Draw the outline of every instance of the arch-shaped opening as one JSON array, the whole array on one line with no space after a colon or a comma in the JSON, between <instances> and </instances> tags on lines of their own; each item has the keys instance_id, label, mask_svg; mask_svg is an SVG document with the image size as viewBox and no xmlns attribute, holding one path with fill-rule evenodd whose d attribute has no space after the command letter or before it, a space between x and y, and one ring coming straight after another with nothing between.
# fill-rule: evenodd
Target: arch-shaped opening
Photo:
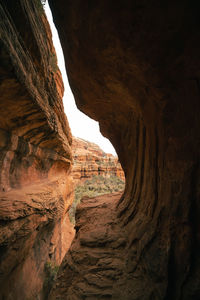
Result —
<instances>
[{"instance_id":1,"label":"arch-shaped opening","mask_svg":"<svg viewBox=\"0 0 200 300\"><path fill-rule=\"evenodd\" d=\"M119 161L115 150L111 143L107 138L103 137L100 131L98 122L92 119L83 113L77 108L68 80L65 68L64 58L57 31L54 25L48 1L45 1L44 7L49 23L50 23L54 45L57 55L59 67L61 71L65 90L63 99L64 109L67 116L73 137L72 149L73 155L73 162L72 175L75 185L75 192L74 201L70 210L69 211L70 219L74 225L75 223L75 213L77 204L79 204L82 198L88 196L89 198L119 192L123 193L125 186L125 178L123 170Z\"/></svg>"},{"instance_id":2,"label":"arch-shaped opening","mask_svg":"<svg viewBox=\"0 0 200 300\"><path fill-rule=\"evenodd\" d=\"M116 155L116 152L110 141L107 138L103 137L100 131L98 122L92 119L84 113L81 112L77 107L75 103L74 97L70 88L65 67L65 63L63 53L57 31L53 22L52 15L49 6L48 1L46 1L44 6L45 10L49 23L51 27L53 41L56 52L57 53L58 65L62 74L65 89L63 99L64 109L68 119L73 136L81 138L97 144L101 147L104 152Z\"/></svg>"}]
</instances>

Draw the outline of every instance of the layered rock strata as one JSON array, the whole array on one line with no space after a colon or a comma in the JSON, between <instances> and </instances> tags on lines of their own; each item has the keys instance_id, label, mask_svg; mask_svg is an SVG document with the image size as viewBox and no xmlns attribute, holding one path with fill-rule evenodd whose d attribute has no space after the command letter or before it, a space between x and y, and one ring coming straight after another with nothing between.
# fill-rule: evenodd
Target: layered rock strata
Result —
<instances>
[{"instance_id":1,"label":"layered rock strata","mask_svg":"<svg viewBox=\"0 0 200 300\"><path fill-rule=\"evenodd\" d=\"M52 43L51 32L40 1L25 0L15 1L8 1L0 0L0 117L0 299L46 299L44 283L46 279L45 264L49 262L59 265L69 246L74 233L68 218L67 212L73 199L73 192L71 180L69 175L72 157L70 147L72 140L70 129L63 109L62 98L64 90L60 72L57 66L56 54Z\"/></svg>"},{"instance_id":2,"label":"layered rock strata","mask_svg":"<svg viewBox=\"0 0 200 300\"><path fill-rule=\"evenodd\" d=\"M199 185L200 177L199 166L200 142L200 121L199 117L200 105L199 98L200 42L199 1L180 1L176 0L163 2L151 0L133 1L126 0L114 1L57 1L49 0L63 48L69 80L78 106L81 110L99 122L102 133L111 140L116 149L126 177L126 189L117 206L117 222L121 224L128 237L123 259L127 267L123 269L121 277L117 279L110 294L104 297L104 299L152 299L187 300L200 298L200 261L199 257L200 243L199 229L200 225ZM62 299L81 299L78 293L71 298L67 297L74 288L73 282L78 282L79 275L74 261L74 267L63 269L54 291L55 296L61 293L60 285L66 279L64 289L68 291ZM96 299L86 289L85 299ZM69 271L73 281L67 281ZM121 285L121 278L127 279ZM86 247L81 242L79 247ZM80 261L84 269L84 261ZM105 249L103 245L103 258ZM102 270L106 271L105 265Z\"/></svg>"},{"instance_id":3,"label":"layered rock strata","mask_svg":"<svg viewBox=\"0 0 200 300\"><path fill-rule=\"evenodd\" d=\"M75 184L82 182L84 182L84 180L92 178L94 176L101 176L105 177L116 176L124 180L124 173L119 162L117 157L116 157L111 154L106 153L97 145L79 138L73 138L72 149L73 161L72 176L74 180Z\"/></svg>"}]
</instances>

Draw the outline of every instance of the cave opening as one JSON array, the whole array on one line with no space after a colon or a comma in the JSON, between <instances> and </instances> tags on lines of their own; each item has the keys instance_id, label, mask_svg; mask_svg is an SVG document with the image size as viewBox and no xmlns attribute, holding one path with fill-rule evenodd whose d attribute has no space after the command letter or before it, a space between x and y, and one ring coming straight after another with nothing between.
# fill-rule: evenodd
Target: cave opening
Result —
<instances>
[{"instance_id":1,"label":"cave opening","mask_svg":"<svg viewBox=\"0 0 200 300\"><path fill-rule=\"evenodd\" d=\"M53 22L51 11L47 0L44 4L44 9L49 23L51 28L53 41L57 56L57 60L59 68L61 72L64 85L64 94L63 99L64 109L68 119L73 136L81 138L97 144L107 153L110 153L114 155L117 155L115 150L113 146L110 141L101 134L99 127L99 123L78 109L74 99L74 97L70 87L65 66L65 62L62 48L60 42L59 38L58 33Z\"/></svg>"},{"instance_id":2,"label":"cave opening","mask_svg":"<svg viewBox=\"0 0 200 300\"><path fill-rule=\"evenodd\" d=\"M73 137L72 149L73 159L72 175L74 182L74 200L69 211L69 216L71 221L75 226L75 218L76 208L83 197L87 197L91 198L108 194L119 193L121 196L125 188L125 178L124 173L115 150L110 141L101 134L98 122L81 112L77 107L68 81L63 52L60 42L57 30L55 27L48 1L44 1L43 5L52 33L52 37L58 60L58 65L61 72L65 90L63 98L64 109L67 116Z\"/></svg>"}]
</instances>

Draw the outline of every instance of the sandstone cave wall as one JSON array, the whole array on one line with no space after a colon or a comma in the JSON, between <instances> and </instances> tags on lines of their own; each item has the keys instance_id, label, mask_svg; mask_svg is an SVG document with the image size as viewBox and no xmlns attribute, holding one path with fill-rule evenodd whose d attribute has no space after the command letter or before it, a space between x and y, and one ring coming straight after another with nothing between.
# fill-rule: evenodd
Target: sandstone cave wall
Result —
<instances>
[{"instance_id":1,"label":"sandstone cave wall","mask_svg":"<svg viewBox=\"0 0 200 300\"><path fill-rule=\"evenodd\" d=\"M58 68L56 54L53 46L50 28L43 10L42 4L38 1L23 0L17 1L8 1L0 0L0 7L0 147L0 282L0 299L36 299L36 297L43 297L43 284L48 281L44 269L47 262L51 261L53 265L59 265L68 248L74 233L69 221L67 211L73 199L72 183L69 174L72 157L70 148L72 140L70 129L63 109L62 98L64 89L61 74Z\"/></svg>"},{"instance_id":2,"label":"sandstone cave wall","mask_svg":"<svg viewBox=\"0 0 200 300\"><path fill-rule=\"evenodd\" d=\"M99 122L102 133L111 140L116 149L126 177L126 190L118 205L118 220L127 232L128 242L124 254L126 269L123 275L126 280L123 288L116 282L113 287L114 292L118 291L118 299L200 299L200 281L199 277L200 261L198 255L200 246L199 231L200 208L199 203L199 124L199 77L200 23L198 13L200 7L198 1L144 1L102 1L98 2L77 0L73 1L49 0L63 48L69 80L78 108Z\"/></svg>"}]
</instances>

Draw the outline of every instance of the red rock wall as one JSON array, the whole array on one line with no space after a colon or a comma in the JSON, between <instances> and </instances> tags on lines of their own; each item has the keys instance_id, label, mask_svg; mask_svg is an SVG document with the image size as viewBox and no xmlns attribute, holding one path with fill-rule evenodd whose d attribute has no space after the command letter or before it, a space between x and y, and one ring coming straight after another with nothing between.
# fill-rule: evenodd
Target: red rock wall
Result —
<instances>
[{"instance_id":1,"label":"red rock wall","mask_svg":"<svg viewBox=\"0 0 200 300\"><path fill-rule=\"evenodd\" d=\"M0 277L0 299L43 299L43 284L46 279L44 269L45 263L49 261L59 265L71 242L74 232L69 221L67 211L73 199L72 181L69 175L72 157L70 147L72 139L71 134L63 108L62 100L63 92L63 85L51 37L51 32L40 1L23 0L19 1L8 1L0 0L0 142Z\"/></svg>"},{"instance_id":2,"label":"red rock wall","mask_svg":"<svg viewBox=\"0 0 200 300\"><path fill-rule=\"evenodd\" d=\"M92 176L98 176L109 177L113 175L125 180L123 171L117 157L113 156L112 154L108 154L101 150L99 146L93 143L84 140L79 138L73 138L72 148L73 162L72 172L71 174L73 178L75 183L82 182L87 179L92 178Z\"/></svg>"},{"instance_id":3,"label":"red rock wall","mask_svg":"<svg viewBox=\"0 0 200 300\"><path fill-rule=\"evenodd\" d=\"M118 205L118 221L127 234L127 243L123 255L125 267L119 279L112 284L113 292L105 299L155 299L184 300L200 298L199 288L200 284L199 274L200 268L199 252L200 248L199 225L200 216L199 195L199 142L200 138L199 99L200 40L199 1L128 1L79 1L49 0L55 22L61 38L69 79L78 107L87 114L99 122L102 133L111 140L118 154L126 176L126 190ZM78 279L79 274L71 272L74 284ZM66 288L68 292L75 286L67 281ZM61 290L56 288L53 295L60 295ZM68 278L63 268L62 279Z\"/></svg>"}]
</instances>

